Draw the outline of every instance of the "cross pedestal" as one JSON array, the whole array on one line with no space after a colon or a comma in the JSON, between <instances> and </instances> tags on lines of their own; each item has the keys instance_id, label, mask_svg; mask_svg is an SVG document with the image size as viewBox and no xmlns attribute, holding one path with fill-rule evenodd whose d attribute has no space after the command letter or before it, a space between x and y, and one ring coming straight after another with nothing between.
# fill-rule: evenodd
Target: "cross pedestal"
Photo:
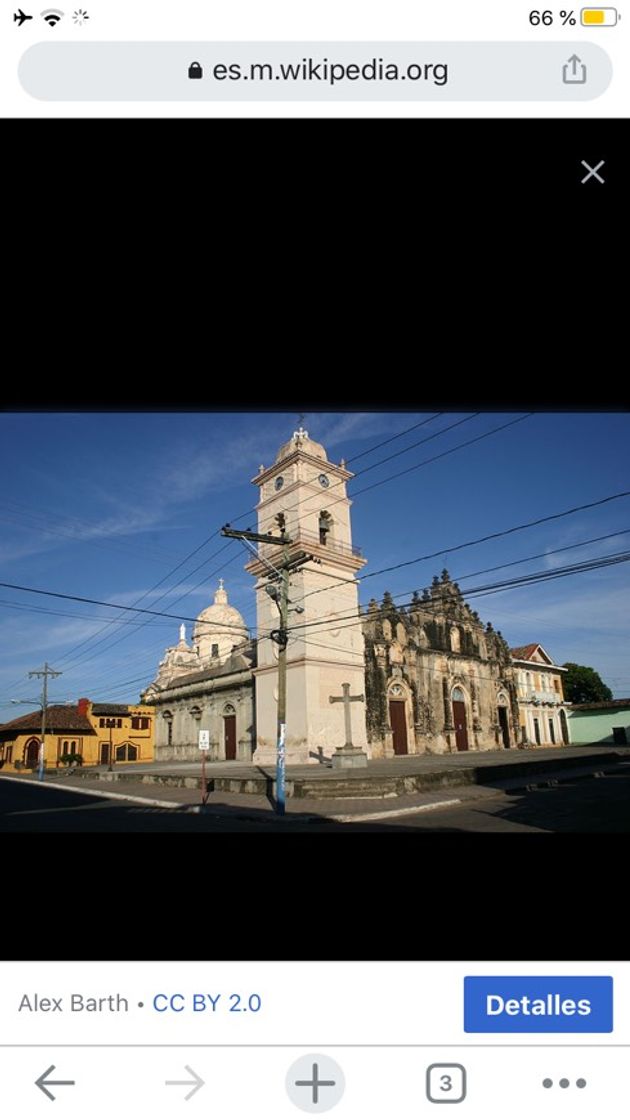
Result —
<instances>
[{"instance_id":1,"label":"cross pedestal","mask_svg":"<svg viewBox=\"0 0 630 1120\"><path fill-rule=\"evenodd\" d=\"M354 696L350 696L350 683L342 683L343 696L337 697L330 696L328 701L332 704L339 702L344 704L345 731L346 739L345 746L337 748L332 759L332 768L348 768L367 767L367 754L358 747L352 746L351 715L350 703L355 702L365 702L364 694Z\"/></svg>"}]
</instances>

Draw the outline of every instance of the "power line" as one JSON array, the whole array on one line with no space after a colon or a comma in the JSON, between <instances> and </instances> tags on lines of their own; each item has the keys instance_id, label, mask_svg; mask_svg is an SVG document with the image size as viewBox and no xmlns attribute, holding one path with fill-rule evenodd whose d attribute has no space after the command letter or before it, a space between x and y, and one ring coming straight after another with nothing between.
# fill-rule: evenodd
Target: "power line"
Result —
<instances>
[{"instance_id":1,"label":"power line","mask_svg":"<svg viewBox=\"0 0 630 1120\"><path fill-rule=\"evenodd\" d=\"M630 491L626 491L554 514L495 533L455 546L409 561L405 561L370 574L372 576L397 569L449 552L457 551L491 539L496 539L536 525L563 517L582 510L602 505L610 501L629 496ZM132 607L90 598L45 590L1 581L0 587L50 597L119 609L124 612L130 612L162 618L170 618L180 621L196 622L198 618L144 608ZM216 622L217 628L234 629L229 624ZM319 623L307 623L302 625L316 625ZM543 573L553 576L554 573ZM557 569L558 573L564 569Z\"/></svg>"},{"instance_id":2,"label":"power line","mask_svg":"<svg viewBox=\"0 0 630 1120\"><path fill-rule=\"evenodd\" d=\"M189 589L170 604L173 607L184 598L192 594L204 583L210 580L219 571L223 571L227 565L223 564L220 568L211 573L204 575L203 579L191 589ZM132 636L151 620L144 620L136 625L135 630L120 636L109 643L101 653L103 653L117 645L120 641ZM153 606L160 602L169 595L186 579L190 578L191 573L187 573L181 580L170 589L165 592L154 600ZM70 663L71 664L81 661L83 663L99 655L92 652L88 658L83 653L80 658L75 657ZM198 568L203 566L225 549L228 546L223 546L218 550L205 560L193 572L198 570ZM66 662L73 652L92 639L87 639L59 660L62 662ZM94 650L99 646L108 641L108 638L102 638L91 648ZM133 612L137 609L134 603L124 610ZM103 628L92 635L92 638L96 638ZM137 600L136 603L140 602L146 595Z\"/></svg>"},{"instance_id":3,"label":"power line","mask_svg":"<svg viewBox=\"0 0 630 1120\"><path fill-rule=\"evenodd\" d=\"M570 575L615 565L630 560L630 552L624 552L567 566L553 570L545 570L467 590L464 592L467 598L495 593L502 590L507 590L536 583L550 581ZM376 618L387 613L387 608L382 608L371 615L358 617L354 615L341 616L335 620L323 619L294 625L288 628L293 633L315 627L324 627L320 633L332 630L349 628L337 626L339 622L353 620L350 625L358 625L372 617ZM436 604L431 600L413 600L405 604L399 604L397 609L406 608L429 609ZM444 609L443 604L458 601L458 596L441 595L435 609Z\"/></svg>"},{"instance_id":4,"label":"power line","mask_svg":"<svg viewBox=\"0 0 630 1120\"><path fill-rule=\"evenodd\" d=\"M93 616L80 613L64 612L44 607L30 606L26 604L21 604L7 600L0 600L0 606L4 606L10 609L20 610L29 613L38 613L60 617L74 619L84 621L93 621L100 622L104 621L103 616ZM135 619L131 618L129 619L112 619L107 621L111 622L115 622L121 625L130 624L138 625ZM161 625L157 621L154 625Z\"/></svg>"},{"instance_id":5,"label":"power line","mask_svg":"<svg viewBox=\"0 0 630 1120\"><path fill-rule=\"evenodd\" d=\"M21 524L47 534L69 538L77 544L88 544L103 549L111 549L128 553L144 553L156 561L172 560L171 554L140 544L126 544L121 541L112 541L104 530L108 522L97 523L65 515L45 515L34 507L27 507L5 499L0 508L9 511L4 514L0 513L0 520L15 524ZM100 535L97 531L92 537L80 534L80 527L84 527L88 530L101 530ZM67 529L60 525L59 521L67 522ZM50 523L51 519L56 523L54 528Z\"/></svg>"},{"instance_id":6,"label":"power line","mask_svg":"<svg viewBox=\"0 0 630 1120\"><path fill-rule=\"evenodd\" d=\"M453 546L443 547L431 553L374 571L358 578L357 582L363 582L370 578L416 564L426 560L433 559L483 543L501 538L550 521L557 520L575 513L600 506L612 501L630 496L630 491L624 491L606 497L602 499L575 507L524 523ZM313 595L322 593L327 590L334 589L335 583L307 593L300 602Z\"/></svg>"},{"instance_id":7,"label":"power line","mask_svg":"<svg viewBox=\"0 0 630 1120\"><path fill-rule=\"evenodd\" d=\"M80 649L91 648L94 650L99 646L101 646L106 639L102 639L94 644L96 638L114 626L130 621L124 617L128 613L133 612L135 607L160 586L173 574L213 539L219 534L217 530L203 542L151 588L137 599L129 607L121 608L121 615L119 620L108 620L105 625L94 633L73 646L66 652L60 660L67 665L71 665L79 660L83 662L92 658L74 658L74 662L70 660L75 653ZM153 606L162 601L167 597L171 595L173 591L198 570L206 565L229 545L229 543L214 553L195 568L188 572L174 585L163 593L154 601ZM438 413L426 418L395 436L388 439L361 453L362 456L371 453L379 447L391 442L395 439L399 438L408 432L417 428L425 425L442 414ZM125 640L130 637L145 625L149 619L136 626L135 630L125 633L105 647L101 652L101 655L121 641ZM197 585L182 595L171 604L171 608L178 602L196 590L212 576L206 575ZM433 434L427 438L432 439L456 426L474 417L468 417L463 420L458 421L454 424ZM255 512L255 507L245 513L240 515L233 520L240 520L249 513ZM412 444L411 446L395 454L403 454L405 451L410 450L419 444ZM380 464L373 464L364 471L359 473L365 473L373 467ZM381 461L384 462L396 456L390 456ZM423 440L417 442L421 443L427 441Z\"/></svg>"},{"instance_id":8,"label":"power line","mask_svg":"<svg viewBox=\"0 0 630 1120\"><path fill-rule=\"evenodd\" d=\"M175 615L165 612L155 611L145 608L131 607L86 597L82 597L68 594L37 589L5 582L0 582L1 587L25 592L95 605L105 606L126 611L160 617L170 618L180 621L196 622L197 619L182 615ZM234 629L229 624L216 622L212 624L219 628Z\"/></svg>"},{"instance_id":9,"label":"power line","mask_svg":"<svg viewBox=\"0 0 630 1120\"><path fill-rule=\"evenodd\" d=\"M443 412L438 412L427 419L415 424L399 433L360 453L347 459L346 462L354 462L359 459L386 445L416 429L443 415Z\"/></svg>"},{"instance_id":10,"label":"power line","mask_svg":"<svg viewBox=\"0 0 630 1120\"><path fill-rule=\"evenodd\" d=\"M304 645L322 649L343 652L348 652L342 647L337 647L326 644L316 642L309 638L302 641ZM430 667L422 664L421 673L431 673L444 678L443 670ZM426 646L422 648L422 653L435 653L443 657L445 653L449 653L453 651L447 651L433 647ZM502 677L490 677L479 674L474 675L474 682L481 681L490 681L496 683L501 681ZM541 665L542 671L551 672L551 667L545 668ZM512 666L508 663L507 667L511 670ZM291 639L296 642L301 639ZM472 655L473 661L476 655Z\"/></svg>"},{"instance_id":11,"label":"power line","mask_svg":"<svg viewBox=\"0 0 630 1120\"><path fill-rule=\"evenodd\" d=\"M542 552L486 568L470 573L453 577L452 582L458 582L510 567L516 566L542 558L583 547L590 544L613 538L630 533L630 528L628 528L578 542L571 545L563 546L556 549L549 549ZM413 594L416 589L410 589L403 592L399 592L392 596L393 600L399 599ZM303 569L309 571L315 571L315 569Z\"/></svg>"},{"instance_id":12,"label":"power line","mask_svg":"<svg viewBox=\"0 0 630 1120\"><path fill-rule=\"evenodd\" d=\"M418 441L402 451L377 462L355 473L353 477L354 480L362 475L395 457L408 451L424 443L428 442L453 429L478 417L481 413L474 413L455 422L423 439ZM334 489L345 484L345 479L340 479L328 488L326 501L327 507L331 507L339 503L347 500L346 495L340 495L334 498L331 502L328 498ZM319 503L322 496L318 493L310 498L306 497L305 501L314 500ZM290 513L299 508L299 502L285 510L285 514ZM422 422L424 424L428 423L437 416L443 415L439 413ZM390 480L390 478L386 478L372 485L381 485ZM307 485L316 480L318 476L314 474L311 479L306 480ZM423 462L408 469L413 470L417 469L425 463ZM304 519L304 516L298 519L297 528L299 528ZM364 491L353 491L352 498L354 499L358 493L362 493ZM443 454L449 454L458 448L456 447ZM399 476L395 475L390 477L395 478ZM366 490L374 487L365 487ZM424 462L431 462L431 459ZM257 512L255 509L250 512Z\"/></svg>"},{"instance_id":13,"label":"power line","mask_svg":"<svg viewBox=\"0 0 630 1120\"><path fill-rule=\"evenodd\" d=\"M130 606L122 609L121 622L125 613L132 611L141 602L156 590L172 575L214 538L219 535L217 530L174 568L151 588L138 597ZM90 643L102 633L111 627L112 623L109 623L88 638L75 645L60 659L60 663L65 662L79 649ZM179 586L194 573L224 550L226 546L224 545L190 572L185 574L175 585L173 589ZM155 599L153 606L169 595L172 589L169 589ZM102 644L98 641L97 645Z\"/></svg>"}]
</instances>

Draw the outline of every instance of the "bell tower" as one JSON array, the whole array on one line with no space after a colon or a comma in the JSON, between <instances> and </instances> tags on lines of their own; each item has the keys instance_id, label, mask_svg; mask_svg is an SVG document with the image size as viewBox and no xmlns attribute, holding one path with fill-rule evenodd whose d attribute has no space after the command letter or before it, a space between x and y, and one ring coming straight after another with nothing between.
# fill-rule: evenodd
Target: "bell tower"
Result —
<instances>
[{"instance_id":1,"label":"bell tower","mask_svg":"<svg viewBox=\"0 0 630 1120\"><path fill-rule=\"evenodd\" d=\"M349 727L352 746L366 753L364 643L359 613L356 574L367 562L352 543L349 500L345 488L353 475L343 465L330 462L323 446L312 440L302 427L281 447L272 467L262 468L252 482L259 488L258 533L280 535L281 529L292 542L287 548L290 566L287 665L286 763L291 764L327 761L348 742ZM256 577L258 655L255 673L257 741L253 761L263 764L275 763L278 684L278 646L268 636L280 623L276 604L265 588L273 585L273 571L261 561L276 567L283 562L284 548L266 543L259 545L260 559L251 560L245 568ZM331 697L341 698L342 692L352 696L352 704L331 703Z\"/></svg>"}]
</instances>

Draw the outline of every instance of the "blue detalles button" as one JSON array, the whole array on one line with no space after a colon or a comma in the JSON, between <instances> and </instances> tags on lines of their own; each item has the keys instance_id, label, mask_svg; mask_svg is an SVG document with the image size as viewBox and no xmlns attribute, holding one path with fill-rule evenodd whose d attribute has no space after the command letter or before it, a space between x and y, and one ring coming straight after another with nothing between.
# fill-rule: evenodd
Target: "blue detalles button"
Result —
<instances>
[{"instance_id":1,"label":"blue detalles button","mask_svg":"<svg viewBox=\"0 0 630 1120\"><path fill-rule=\"evenodd\" d=\"M464 978L464 1031L470 1033L608 1033L613 1031L613 982L610 976L534 976L506 977L469 976Z\"/></svg>"}]
</instances>

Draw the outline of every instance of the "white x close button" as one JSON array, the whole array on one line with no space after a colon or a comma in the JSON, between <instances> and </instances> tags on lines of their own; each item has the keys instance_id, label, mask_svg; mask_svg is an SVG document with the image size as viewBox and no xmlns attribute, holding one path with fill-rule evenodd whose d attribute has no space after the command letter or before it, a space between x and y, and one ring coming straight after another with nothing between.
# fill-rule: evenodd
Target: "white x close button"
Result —
<instances>
[{"instance_id":1,"label":"white x close button","mask_svg":"<svg viewBox=\"0 0 630 1120\"><path fill-rule=\"evenodd\" d=\"M587 174L582 178L581 183L584 184L594 177L600 184L605 184L605 179L597 173L604 165L606 160L600 160L595 167L591 167L585 160L581 160L582 166L587 170Z\"/></svg>"}]
</instances>

